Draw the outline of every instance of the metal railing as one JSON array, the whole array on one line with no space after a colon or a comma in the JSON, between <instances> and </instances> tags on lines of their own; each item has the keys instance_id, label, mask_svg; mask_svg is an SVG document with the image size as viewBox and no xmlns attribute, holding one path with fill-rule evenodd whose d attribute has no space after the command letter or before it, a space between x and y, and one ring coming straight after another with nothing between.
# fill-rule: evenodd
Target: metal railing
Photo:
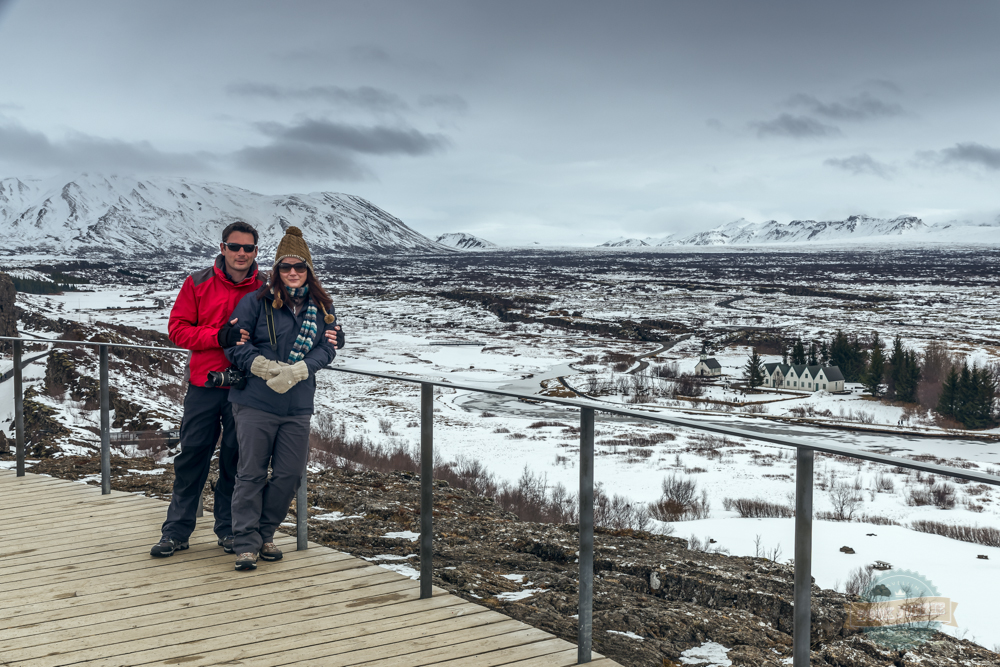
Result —
<instances>
[{"instance_id":1,"label":"metal railing","mask_svg":"<svg viewBox=\"0 0 1000 667\"><path fill-rule=\"evenodd\" d=\"M579 543L579 583L578 664L590 662L593 635L594 477L595 411L648 422L660 423L796 448L795 532L793 602L793 667L807 667L810 663L812 527L813 515L813 475L815 452L819 452L998 486L1000 477L974 471L857 450L848 447L807 442L794 438L753 432L734 427L703 423L679 417L656 415L602 403L596 403L405 376L330 366L328 370L420 385L420 420L421 442L420 473L421 494L420 509L420 598L432 596L433 520L433 396L434 386L560 405L580 410ZM110 493L110 447L108 365L109 347L119 347L185 353L189 351L176 348L76 341L0 337L14 343L15 418L18 476L24 476L23 384L21 374L22 342L95 346L99 348L100 369L102 493ZM307 525L308 511L306 476L304 472L297 496L297 548L301 550L308 547Z\"/></svg>"}]
</instances>

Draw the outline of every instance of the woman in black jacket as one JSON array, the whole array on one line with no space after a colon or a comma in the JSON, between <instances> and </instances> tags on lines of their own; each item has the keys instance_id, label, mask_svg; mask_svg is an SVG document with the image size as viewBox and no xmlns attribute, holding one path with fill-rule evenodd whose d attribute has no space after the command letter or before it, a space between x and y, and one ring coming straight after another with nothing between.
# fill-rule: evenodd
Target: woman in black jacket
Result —
<instances>
[{"instance_id":1,"label":"woman in black jacket","mask_svg":"<svg viewBox=\"0 0 1000 667\"><path fill-rule=\"evenodd\" d=\"M286 516L308 462L310 424L315 390L315 373L332 361L337 352L324 333L337 326L332 301L316 277L308 248L298 227L289 227L279 244L271 276L265 287L242 298L232 316L251 334L247 342L226 348L226 356L249 377L244 389L231 388L230 395L239 444L239 460L233 499L233 524L236 570L255 570L258 557L267 560L279 560L283 555L273 542L274 532Z\"/></svg>"}]
</instances>

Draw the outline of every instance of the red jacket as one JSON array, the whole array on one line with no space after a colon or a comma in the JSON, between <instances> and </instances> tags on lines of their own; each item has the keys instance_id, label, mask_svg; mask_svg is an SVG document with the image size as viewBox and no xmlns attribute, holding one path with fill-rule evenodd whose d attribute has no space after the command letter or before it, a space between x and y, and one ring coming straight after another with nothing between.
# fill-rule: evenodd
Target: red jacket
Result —
<instances>
[{"instance_id":1,"label":"red jacket","mask_svg":"<svg viewBox=\"0 0 1000 667\"><path fill-rule=\"evenodd\" d=\"M258 289L263 283L258 277L257 264L253 264L246 278L238 283L234 283L225 275L223 259L220 254L213 266L197 272L187 277L171 310L168 327L169 338L175 345L192 351L190 362L190 382L197 386L204 386L209 371L221 371L231 366L217 340L219 329L231 319L231 315L237 304L243 296Z\"/></svg>"}]
</instances>

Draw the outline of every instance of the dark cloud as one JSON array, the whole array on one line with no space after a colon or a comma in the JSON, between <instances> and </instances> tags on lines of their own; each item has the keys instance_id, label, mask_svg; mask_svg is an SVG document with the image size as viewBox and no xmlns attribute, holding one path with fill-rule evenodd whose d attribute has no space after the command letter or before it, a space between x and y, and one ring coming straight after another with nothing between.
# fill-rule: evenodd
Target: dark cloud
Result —
<instances>
[{"instance_id":1,"label":"dark cloud","mask_svg":"<svg viewBox=\"0 0 1000 667\"><path fill-rule=\"evenodd\" d=\"M351 156L342 152L333 151L297 142L283 142L261 147L249 147L241 149L232 155L234 161L239 167L260 173L284 177L321 178L334 178L349 181L359 181L373 178L373 174Z\"/></svg>"},{"instance_id":2,"label":"dark cloud","mask_svg":"<svg viewBox=\"0 0 1000 667\"><path fill-rule=\"evenodd\" d=\"M838 136L842 133L837 127L824 124L812 118L805 116L797 116L785 113L770 121L754 122L749 125L756 130L758 136L762 138L773 137L808 138L816 138Z\"/></svg>"},{"instance_id":3,"label":"dark cloud","mask_svg":"<svg viewBox=\"0 0 1000 667\"><path fill-rule=\"evenodd\" d=\"M211 156L206 153L171 153L158 150L148 142L129 142L112 139L107 139L76 133L60 141L53 141L43 133L30 130L14 122L0 123L0 159L41 168L134 170L140 172L168 172L172 173L202 171L206 169Z\"/></svg>"},{"instance_id":4,"label":"dark cloud","mask_svg":"<svg viewBox=\"0 0 1000 667\"><path fill-rule=\"evenodd\" d=\"M899 116L905 113L899 104L886 102L866 92L839 102L826 103L811 95L799 94L792 97L788 102L789 106L805 108L813 114L833 120L844 121L861 121L879 118Z\"/></svg>"},{"instance_id":5,"label":"dark cloud","mask_svg":"<svg viewBox=\"0 0 1000 667\"><path fill-rule=\"evenodd\" d=\"M365 127L323 120L306 120L297 124L288 126L277 123L261 123L256 126L261 132L278 140L300 142L331 147L360 153L384 155L403 154L413 156L424 155L443 150L451 144L445 135L424 133L412 128L397 128L382 126Z\"/></svg>"},{"instance_id":6,"label":"dark cloud","mask_svg":"<svg viewBox=\"0 0 1000 667\"><path fill-rule=\"evenodd\" d=\"M890 165L879 162L867 154L858 154L843 158L831 158L824 161L825 165L833 167L847 171L856 175L870 174L888 179L892 173L893 169Z\"/></svg>"},{"instance_id":7,"label":"dark cloud","mask_svg":"<svg viewBox=\"0 0 1000 667\"><path fill-rule=\"evenodd\" d=\"M258 123L256 129L273 140L269 145L258 147L246 147L234 153L233 158L238 166L254 171L285 177L335 178L352 181L375 179L373 172L357 159L358 154L390 156L395 155L423 156L444 149L451 144L444 135L423 133L413 128L397 128L381 126L366 127L313 119L289 125L274 122Z\"/></svg>"},{"instance_id":8,"label":"dark cloud","mask_svg":"<svg viewBox=\"0 0 1000 667\"><path fill-rule=\"evenodd\" d=\"M885 90L897 94L902 93L902 88L893 81L885 79L872 79L865 82L868 86Z\"/></svg>"},{"instance_id":9,"label":"dark cloud","mask_svg":"<svg viewBox=\"0 0 1000 667\"><path fill-rule=\"evenodd\" d=\"M439 109L462 115L468 111L468 104L465 99L458 95L452 94L438 94L436 95L422 95L418 101L421 107Z\"/></svg>"},{"instance_id":10,"label":"dark cloud","mask_svg":"<svg viewBox=\"0 0 1000 667\"><path fill-rule=\"evenodd\" d=\"M1000 170L1000 149L973 142L959 143L954 146L938 151L922 151L917 154L918 159L925 162L941 165L966 165L979 166L994 170Z\"/></svg>"},{"instance_id":11,"label":"dark cloud","mask_svg":"<svg viewBox=\"0 0 1000 667\"><path fill-rule=\"evenodd\" d=\"M352 89L347 89L332 85L304 87L285 87L272 84L247 82L229 84L225 89L231 96L260 97L277 101L318 101L345 107L351 107L378 113L406 111L409 107L403 99L394 93L368 86L364 86Z\"/></svg>"}]
</instances>

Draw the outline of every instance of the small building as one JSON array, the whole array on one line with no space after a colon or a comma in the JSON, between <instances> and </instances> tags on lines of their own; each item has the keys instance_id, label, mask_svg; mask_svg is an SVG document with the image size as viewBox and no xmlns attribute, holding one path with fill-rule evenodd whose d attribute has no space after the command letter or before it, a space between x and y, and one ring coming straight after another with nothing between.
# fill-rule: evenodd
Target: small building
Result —
<instances>
[{"instance_id":1,"label":"small building","mask_svg":"<svg viewBox=\"0 0 1000 667\"><path fill-rule=\"evenodd\" d=\"M701 359L695 368L695 375L706 377L717 377L723 375L721 365L716 359L702 355Z\"/></svg>"},{"instance_id":2,"label":"small building","mask_svg":"<svg viewBox=\"0 0 1000 667\"><path fill-rule=\"evenodd\" d=\"M844 378L838 366L802 365L792 365L777 363L766 363L764 367L764 386L779 389L790 389L802 391L817 391L840 392L844 391Z\"/></svg>"}]
</instances>

